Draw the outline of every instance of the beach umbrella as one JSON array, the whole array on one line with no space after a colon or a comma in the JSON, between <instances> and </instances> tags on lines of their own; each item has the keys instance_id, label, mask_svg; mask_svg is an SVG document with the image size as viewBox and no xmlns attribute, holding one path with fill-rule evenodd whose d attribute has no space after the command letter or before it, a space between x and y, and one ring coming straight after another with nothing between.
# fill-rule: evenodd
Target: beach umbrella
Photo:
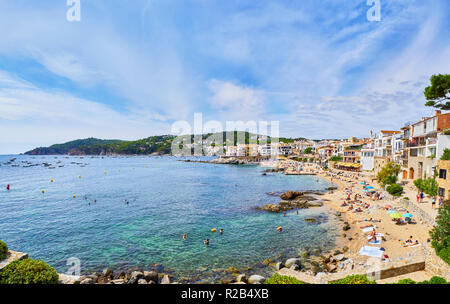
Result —
<instances>
[{"instance_id":1,"label":"beach umbrella","mask_svg":"<svg viewBox=\"0 0 450 304\"><path fill-rule=\"evenodd\" d=\"M403 217L407 218L408 217L413 217L413 215L409 213L405 213L404 212Z\"/></svg>"},{"instance_id":2,"label":"beach umbrella","mask_svg":"<svg viewBox=\"0 0 450 304\"><path fill-rule=\"evenodd\" d=\"M395 219L397 218L401 218L402 217L400 213L392 213L388 215L391 215L389 216Z\"/></svg>"},{"instance_id":3,"label":"beach umbrella","mask_svg":"<svg viewBox=\"0 0 450 304\"><path fill-rule=\"evenodd\" d=\"M393 209L387 211L388 214L399 213L395 210L391 210Z\"/></svg>"},{"instance_id":4,"label":"beach umbrella","mask_svg":"<svg viewBox=\"0 0 450 304\"><path fill-rule=\"evenodd\" d=\"M373 189L375 188L371 186L367 186L366 189Z\"/></svg>"}]
</instances>

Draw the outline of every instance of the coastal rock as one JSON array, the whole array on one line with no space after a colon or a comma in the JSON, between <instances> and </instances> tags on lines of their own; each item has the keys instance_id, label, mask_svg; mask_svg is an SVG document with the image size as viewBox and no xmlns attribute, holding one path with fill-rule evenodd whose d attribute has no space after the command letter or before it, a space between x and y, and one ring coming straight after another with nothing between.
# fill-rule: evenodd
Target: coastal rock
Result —
<instances>
[{"instance_id":1,"label":"coastal rock","mask_svg":"<svg viewBox=\"0 0 450 304\"><path fill-rule=\"evenodd\" d=\"M306 218L305 221L313 223L316 223L318 221L314 218Z\"/></svg>"},{"instance_id":2,"label":"coastal rock","mask_svg":"<svg viewBox=\"0 0 450 304\"><path fill-rule=\"evenodd\" d=\"M286 266L281 262L277 262L275 265L275 269L278 271L284 267Z\"/></svg>"},{"instance_id":3,"label":"coastal rock","mask_svg":"<svg viewBox=\"0 0 450 304\"><path fill-rule=\"evenodd\" d=\"M339 254L335 256L335 258L337 261L341 261L345 258L344 254Z\"/></svg>"},{"instance_id":4,"label":"coastal rock","mask_svg":"<svg viewBox=\"0 0 450 304\"><path fill-rule=\"evenodd\" d=\"M301 263L300 259L296 258L291 258L287 260L286 260L285 264L284 262L286 268L291 268L292 265L296 265L300 266L301 264Z\"/></svg>"},{"instance_id":5,"label":"coastal rock","mask_svg":"<svg viewBox=\"0 0 450 304\"><path fill-rule=\"evenodd\" d=\"M94 282L92 278L87 278L83 279L80 283L81 284L94 284Z\"/></svg>"},{"instance_id":6,"label":"coastal rock","mask_svg":"<svg viewBox=\"0 0 450 304\"><path fill-rule=\"evenodd\" d=\"M302 192L294 191L288 191L284 193L280 196L281 199L286 200L292 200L304 194Z\"/></svg>"},{"instance_id":7,"label":"coastal rock","mask_svg":"<svg viewBox=\"0 0 450 304\"><path fill-rule=\"evenodd\" d=\"M59 275L58 282L60 284L78 284L82 281L81 280L80 276L71 275L63 274L57 274Z\"/></svg>"},{"instance_id":8,"label":"coastal rock","mask_svg":"<svg viewBox=\"0 0 450 304\"><path fill-rule=\"evenodd\" d=\"M123 279L118 279L110 281L111 284L116 284L118 285L125 284L125 280Z\"/></svg>"},{"instance_id":9,"label":"coastal rock","mask_svg":"<svg viewBox=\"0 0 450 304\"><path fill-rule=\"evenodd\" d=\"M253 275L248 278L248 283L251 284L263 284L265 280L266 279L262 276L258 275Z\"/></svg>"},{"instance_id":10,"label":"coastal rock","mask_svg":"<svg viewBox=\"0 0 450 304\"><path fill-rule=\"evenodd\" d=\"M248 279L246 275L245 274L241 274L236 277L236 282L241 283L239 282L247 283L248 281Z\"/></svg>"},{"instance_id":11,"label":"coastal rock","mask_svg":"<svg viewBox=\"0 0 450 304\"><path fill-rule=\"evenodd\" d=\"M138 284L147 284L147 281L144 279L139 279L138 282Z\"/></svg>"},{"instance_id":12,"label":"coastal rock","mask_svg":"<svg viewBox=\"0 0 450 304\"><path fill-rule=\"evenodd\" d=\"M170 279L168 275L164 275L161 281L161 284L170 284Z\"/></svg>"},{"instance_id":13,"label":"coastal rock","mask_svg":"<svg viewBox=\"0 0 450 304\"><path fill-rule=\"evenodd\" d=\"M138 271L133 271L131 274L131 276L127 283L128 284L134 284L138 283L139 279L143 278L144 274L142 272Z\"/></svg>"},{"instance_id":14,"label":"coastal rock","mask_svg":"<svg viewBox=\"0 0 450 304\"><path fill-rule=\"evenodd\" d=\"M112 278L114 273L112 269L107 268L103 270L102 275L106 278Z\"/></svg>"},{"instance_id":15,"label":"coastal rock","mask_svg":"<svg viewBox=\"0 0 450 304\"><path fill-rule=\"evenodd\" d=\"M147 282L154 281L152 282L157 282L158 280L158 273L154 271L144 271L144 277Z\"/></svg>"}]
</instances>

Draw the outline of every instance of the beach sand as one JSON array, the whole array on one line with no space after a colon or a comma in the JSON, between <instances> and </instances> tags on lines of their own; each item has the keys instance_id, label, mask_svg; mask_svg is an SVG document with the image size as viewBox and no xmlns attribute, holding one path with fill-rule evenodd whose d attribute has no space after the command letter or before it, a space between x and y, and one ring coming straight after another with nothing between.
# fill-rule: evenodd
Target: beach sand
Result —
<instances>
[{"instance_id":1,"label":"beach sand","mask_svg":"<svg viewBox=\"0 0 450 304\"><path fill-rule=\"evenodd\" d=\"M430 240L429 232L432 228L432 226L420 220L411 210L406 210L412 213L415 224L396 225L392 220L384 206L388 204L395 208L400 208L404 207L400 199L396 200L388 200L384 199L378 200L373 199L365 195L364 188L360 183L365 182L373 187L377 192L381 190L371 176L352 172L341 171L333 169L329 172L324 171L315 165L309 164L303 164L304 172L312 172L323 178L330 180L338 189L323 195L326 204L335 210L341 213L342 222L349 222L350 229L346 231L342 230L342 235L336 240L336 250L342 250L346 245L349 249L345 254L346 258L350 258L354 260L354 265L362 265L366 263L369 257L357 254L363 246L368 246L383 247L388 258L387 261L413 261L425 259L425 252L430 251L434 252L429 242ZM349 206L343 207L341 206L346 200L349 189L351 192L351 201L353 201L355 194L360 194L360 202L370 204L369 208L361 208L364 212L359 212L349 211ZM382 240L380 245L374 245L370 244L368 239L369 233L364 233L360 227L371 224L376 226L376 232L384 235L385 240ZM418 240L420 246L408 247L404 247L404 242L411 236L414 241ZM427 271L421 271L414 276L420 276L420 280L430 279L434 274ZM370 219L381 222L372 223L364 220ZM398 211L402 214L407 211ZM341 172L339 176L335 174ZM406 275L405 277L414 277Z\"/></svg>"}]
</instances>

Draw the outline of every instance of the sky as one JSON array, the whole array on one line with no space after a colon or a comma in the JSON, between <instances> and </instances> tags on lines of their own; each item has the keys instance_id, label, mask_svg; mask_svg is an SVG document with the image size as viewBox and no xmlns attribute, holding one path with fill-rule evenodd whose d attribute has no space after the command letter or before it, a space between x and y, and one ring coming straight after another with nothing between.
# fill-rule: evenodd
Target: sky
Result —
<instances>
[{"instance_id":1,"label":"sky","mask_svg":"<svg viewBox=\"0 0 450 304\"><path fill-rule=\"evenodd\" d=\"M328 138L367 137L371 131L400 129L406 122L412 122L433 114L433 109L425 106L423 92L432 74L450 73L450 2L446 0L380 0L380 21L367 20L367 12L375 4L365 0L279 0L275 1L233 0L80 0L80 21L68 21L68 0L0 0L0 154L22 153L34 148L89 137L132 140L155 135L170 134L175 123L181 121L192 123L195 113L202 113L203 122L218 121L226 128L225 121L279 121L279 135L287 137Z\"/></svg>"}]
</instances>

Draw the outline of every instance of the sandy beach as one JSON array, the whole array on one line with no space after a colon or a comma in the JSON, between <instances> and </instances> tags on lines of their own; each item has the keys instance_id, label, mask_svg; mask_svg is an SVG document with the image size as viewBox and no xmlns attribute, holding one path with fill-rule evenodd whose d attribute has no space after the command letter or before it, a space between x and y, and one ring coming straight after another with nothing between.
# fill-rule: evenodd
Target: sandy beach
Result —
<instances>
[{"instance_id":1,"label":"sandy beach","mask_svg":"<svg viewBox=\"0 0 450 304\"><path fill-rule=\"evenodd\" d=\"M349 224L350 229L343 231L341 236L336 241L336 250L348 249L345 253L346 258L354 261L355 268L353 270L357 272L358 268L362 269L362 265L366 264L369 257L360 255L359 252L363 246L384 248L382 262L406 261L424 260L427 253L435 256L434 250L431 246L429 232L432 226L406 207L403 199L403 195L399 198L394 199L380 189L373 176L367 173L350 172L333 169L326 171L314 164L303 164L302 172L313 173L334 183L337 189L322 196L327 205L341 214L342 222ZM388 213L388 209L397 210L400 214L407 213L413 214L413 224L397 225ZM414 277L424 280L438 274L428 270L414 273ZM372 186L374 190L381 194L380 200L368 195L363 189L368 185ZM368 227L374 227L377 234L377 244L369 244L370 232ZM412 246L405 246L405 241L411 238L415 243L416 239L419 244ZM397 280L393 279L380 280L380 283L392 282ZM411 195L414 190L408 189L407 193ZM404 276L412 278L413 274Z\"/></svg>"}]
</instances>

